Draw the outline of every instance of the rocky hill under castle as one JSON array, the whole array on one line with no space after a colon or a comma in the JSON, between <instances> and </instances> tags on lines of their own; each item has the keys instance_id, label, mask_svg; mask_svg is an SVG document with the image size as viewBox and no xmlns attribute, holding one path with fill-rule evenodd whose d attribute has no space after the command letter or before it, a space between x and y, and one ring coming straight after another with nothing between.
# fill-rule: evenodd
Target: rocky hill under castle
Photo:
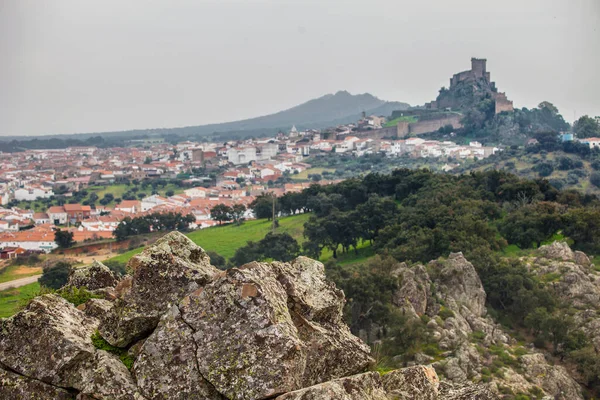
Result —
<instances>
[{"instance_id":1,"label":"rocky hill under castle","mask_svg":"<svg viewBox=\"0 0 600 400\"><path fill-rule=\"evenodd\" d=\"M98 296L77 307L54 293L35 298L24 310L0 323L0 399L259 399L368 400L401 399L497 399L507 391L529 393L532 398L582 399L581 388L564 367L551 364L542 352L518 346L515 340L485 313L486 294L472 265L459 252L425 266L400 264L394 273L400 283L393 304L416 318L429 315L428 327L445 353L436 357L421 355L414 364L383 374L373 371L375 361L367 344L352 334L341 318L345 294L325 278L323 264L302 256L290 262L252 263L223 272L213 267L206 253L183 235L173 231L130 261L132 275L118 280L99 262L74 272L67 286L91 288ZM598 346L600 317L584 314L600 293L598 280L590 271L588 257L559 243L539 249L539 257L530 259L531 269L545 275L560 270L564 274L556 283L556 295L580 301L580 322ZM499 357L507 364L491 377L486 372Z\"/></svg>"}]
</instances>

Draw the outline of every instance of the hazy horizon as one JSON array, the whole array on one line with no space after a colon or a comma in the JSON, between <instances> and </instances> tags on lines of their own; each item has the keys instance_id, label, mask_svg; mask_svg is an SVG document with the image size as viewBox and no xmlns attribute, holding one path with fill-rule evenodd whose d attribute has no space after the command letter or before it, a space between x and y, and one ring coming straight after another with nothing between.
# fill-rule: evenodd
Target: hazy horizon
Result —
<instances>
[{"instance_id":1,"label":"hazy horizon","mask_svg":"<svg viewBox=\"0 0 600 400\"><path fill-rule=\"evenodd\" d=\"M552 4L538 0L523 3L511 0L492 7L473 0L419 4L389 1L352 2L330 1L256 1L240 3L228 1L107 1L96 3L62 0L44 2L21 0L17 2L0 1L0 49L4 59L0 66L0 136L9 136L101 132L200 125L246 119L274 113L343 89L353 94L368 93L385 100L420 105L435 98L440 87L448 85L451 75L470 68L470 57L487 58L492 79L517 107L534 107L543 100L554 103L569 122L582 115L600 115L600 84L595 74L600 64L600 32L600 1L584 0Z\"/></svg>"}]
</instances>

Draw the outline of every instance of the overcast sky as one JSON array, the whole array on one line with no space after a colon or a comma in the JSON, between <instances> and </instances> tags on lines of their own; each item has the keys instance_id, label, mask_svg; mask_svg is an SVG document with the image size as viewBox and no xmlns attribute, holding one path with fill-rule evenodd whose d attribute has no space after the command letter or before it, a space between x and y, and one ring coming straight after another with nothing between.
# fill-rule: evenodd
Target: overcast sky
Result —
<instances>
[{"instance_id":1,"label":"overcast sky","mask_svg":"<svg viewBox=\"0 0 600 400\"><path fill-rule=\"evenodd\" d=\"M76 0L0 0L0 135L23 135L94 132L145 128L187 126L235 120L273 113L327 93L345 90L355 93L368 92L385 100L403 101L415 105L434 99L440 87L448 85L451 74L469 69L471 56L487 58L492 79L517 107L533 107L544 99L557 105L568 122L583 114L600 115L600 0L549 1L545 0L502 0L494 3L480 0L402 1L347 0L199 1L101 0L96 2Z\"/></svg>"}]
</instances>

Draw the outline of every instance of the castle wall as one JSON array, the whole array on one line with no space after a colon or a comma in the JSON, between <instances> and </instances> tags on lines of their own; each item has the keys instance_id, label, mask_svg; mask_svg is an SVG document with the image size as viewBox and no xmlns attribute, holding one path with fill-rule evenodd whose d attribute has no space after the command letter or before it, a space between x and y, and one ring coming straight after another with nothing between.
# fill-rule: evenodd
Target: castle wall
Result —
<instances>
[{"instance_id":1,"label":"castle wall","mask_svg":"<svg viewBox=\"0 0 600 400\"><path fill-rule=\"evenodd\" d=\"M379 139L390 138L394 138L399 137L399 132L397 126L393 126L391 127L387 127L379 129L372 130L361 132L355 132L351 135L363 138Z\"/></svg>"},{"instance_id":2,"label":"castle wall","mask_svg":"<svg viewBox=\"0 0 600 400\"><path fill-rule=\"evenodd\" d=\"M514 111L513 102L507 99L505 93L498 93L495 97L495 114L497 114L504 111L510 111L508 112Z\"/></svg>"},{"instance_id":3,"label":"castle wall","mask_svg":"<svg viewBox=\"0 0 600 400\"><path fill-rule=\"evenodd\" d=\"M399 121L397 125L397 134L398 138L402 138L407 136L410 132L409 122L405 121Z\"/></svg>"},{"instance_id":4,"label":"castle wall","mask_svg":"<svg viewBox=\"0 0 600 400\"><path fill-rule=\"evenodd\" d=\"M460 121L463 115L454 115L439 119L420 121L413 123L409 123L409 133L417 135L437 131L438 129L447 125L452 125L456 129L463 127Z\"/></svg>"},{"instance_id":5,"label":"castle wall","mask_svg":"<svg viewBox=\"0 0 600 400\"><path fill-rule=\"evenodd\" d=\"M495 103L495 114L497 114L504 111L514 111L513 102L509 100L501 100L497 99Z\"/></svg>"}]
</instances>

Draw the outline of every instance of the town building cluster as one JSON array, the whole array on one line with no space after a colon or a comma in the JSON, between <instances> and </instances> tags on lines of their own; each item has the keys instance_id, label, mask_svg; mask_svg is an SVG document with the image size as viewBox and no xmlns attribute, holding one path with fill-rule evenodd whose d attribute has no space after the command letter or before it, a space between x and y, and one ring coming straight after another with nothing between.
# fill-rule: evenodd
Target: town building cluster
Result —
<instances>
[{"instance_id":1,"label":"town building cluster","mask_svg":"<svg viewBox=\"0 0 600 400\"><path fill-rule=\"evenodd\" d=\"M72 147L61 149L32 150L0 155L0 248L19 248L28 251L48 252L57 247L53 237L57 229L71 231L76 242L92 241L113 238L113 232L125 217L133 218L150 214L171 212L194 216L190 229L199 229L213 226L216 222L211 219L211 209L217 204L242 204L248 207L257 196L269 192L277 196L302 190L315 182L290 179L310 168L307 157L314 154L346 153L355 156L381 152L390 157L406 156L410 157L485 158L498 150L473 142L467 146L415 138L396 139L383 137L385 118L376 116L364 116L357 123L341 125L327 130L297 130L294 126L289 133L280 133L274 137L213 143L185 141L174 145L158 139L132 141L128 147ZM157 180L178 183L177 190L160 194L150 188L137 192L133 198L123 199L115 195L105 201L99 196L91 200L90 193L108 194L115 185L133 187L144 181L148 185ZM319 179L319 184L328 184L336 181ZM247 211L245 218L253 218L251 211ZM82 201L81 192L88 192Z\"/></svg>"}]
</instances>

